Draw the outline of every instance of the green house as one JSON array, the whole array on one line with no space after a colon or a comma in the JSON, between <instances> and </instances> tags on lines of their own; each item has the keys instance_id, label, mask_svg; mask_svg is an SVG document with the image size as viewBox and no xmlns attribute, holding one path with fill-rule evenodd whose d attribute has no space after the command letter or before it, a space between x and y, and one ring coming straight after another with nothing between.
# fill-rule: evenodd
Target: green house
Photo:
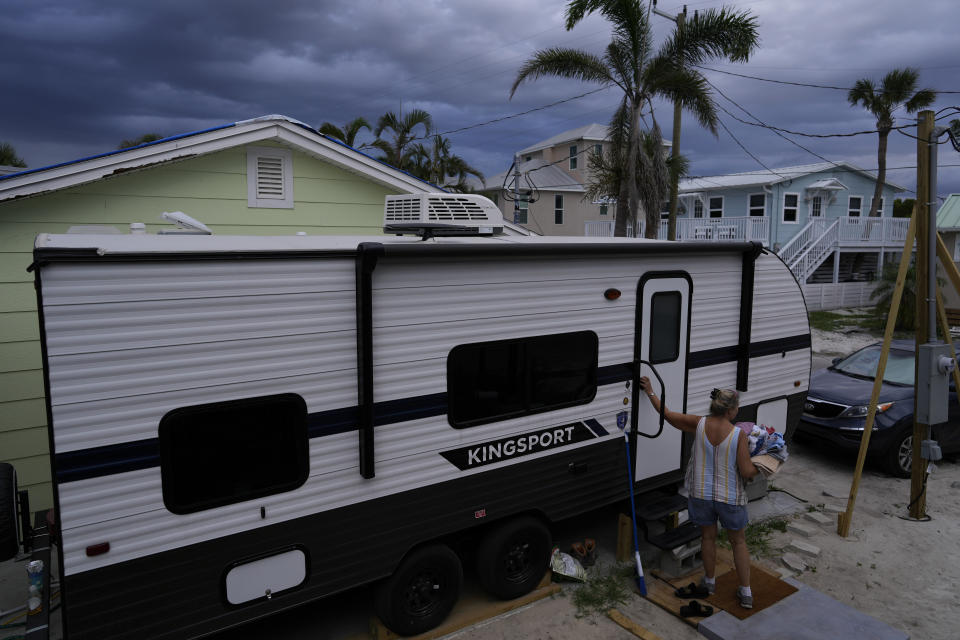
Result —
<instances>
[{"instance_id":1,"label":"green house","mask_svg":"<svg viewBox=\"0 0 960 640\"><path fill-rule=\"evenodd\" d=\"M216 234L287 235L296 233L366 235L381 233L385 195L434 192L440 189L322 135L303 123L273 115L171 137L132 148L47 167L0 175L0 460L14 463L21 488L29 489L32 510L52 507L46 409L33 277L28 270L37 233L63 233L90 225L106 225L126 234L131 223L145 223L148 234L171 225L160 217L163 212L181 211L207 225Z\"/></svg>"}]
</instances>

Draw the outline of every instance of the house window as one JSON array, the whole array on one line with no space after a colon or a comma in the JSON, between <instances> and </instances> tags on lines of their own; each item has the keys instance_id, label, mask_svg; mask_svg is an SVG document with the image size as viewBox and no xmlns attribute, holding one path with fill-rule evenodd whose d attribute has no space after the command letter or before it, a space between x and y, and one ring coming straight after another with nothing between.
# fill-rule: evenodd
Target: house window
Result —
<instances>
[{"instance_id":1,"label":"house window","mask_svg":"<svg viewBox=\"0 0 960 640\"><path fill-rule=\"evenodd\" d=\"M459 345L450 350L447 364L448 422L455 428L463 428L592 402L597 392L598 336L592 330L568 333Z\"/></svg>"},{"instance_id":2,"label":"house window","mask_svg":"<svg viewBox=\"0 0 960 640\"><path fill-rule=\"evenodd\" d=\"M811 201L811 209L810 213L811 217L821 217L822 213L822 196L814 196Z\"/></svg>"},{"instance_id":3,"label":"house window","mask_svg":"<svg viewBox=\"0 0 960 640\"><path fill-rule=\"evenodd\" d=\"M786 193L784 195L782 219L784 223L796 223L798 220L798 203L799 195L795 193Z\"/></svg>"},{"instance_id":4,"label":"house window","mask_svg":"<svg viewBox=\"0 0 960 640\"><path fill-rule=\"evenodd\" d=\"M293 189L292 155L291 150L271 147L247 147L247 164L248 208L294 208Z\"/></svg>"},{"instance_id":5,"label":"house window","mask_svg":"<svg viewBox=\"0 0 960 640\"><path fill-rule=\"evenodd\" d=\"M681 295L679 291L653 293L651 300L651 319L650 340L648 350L650 362L656 364L675 361L678 357L680 346L680 327Z\"/></svg>"},{"instance_id":6,"label":"house window","mask_svg":"<svg viewBox=\"0 0 960 640\"><path fill-rule=\"evenodd\" d=\"M170 511L177 514L186 514L293 490L306 483L309 472L309 465L306 403L300 395L282 394L177 408L161 417L158 430L163 502Z\"/></svg>"},{"instance_id":7,"label":"house window","mask_svg":"<svg viewBox=\"0 0 960 640\"><path fill-rule=\"evenodd\" d=\"M757 216L761 217L765 215L765 193L758 193L756 194L750 194L748 197L749 206L748 207L748 212L749 216Z\"/></svg>"},{"instance_id":8,"label":"house window","mask_svg":"<svg viewBox=\"0 0 960 640\"><path fill-rule=\"evenodd\" d=\"M555 224L559 225L563 224L563 194L555 194Z\"/></svg>"},{"instance_id":9,"label":"house window","mask_svg":"<svg viewBox=\"0 0 960 640\"><path fill-rule=\"evenodd\" d=\"M693 218L703 218L703 203L700 199L694 200L693 211Z\"/></svg>"},{"instance_id":10,"label":"house window","mask_svg":"<svg viewBox=\"0 0 960 640\"><path fill-rule=\"evenodd\" d=\"M709 197L709 218L720 218L723 214L723 196Z\"/></svg>"},{"instance_id":11,"label":"house window","mask_svg":"<svg viewBox=\"0 0 960 640\"><path fill-rule=\"evenodd\" d=\"M670 213L670 203L668 200L661 203L661 211L660 215L661 219L669 219Z\"/></svg>"},{"instance_id":12,"label":"house window","mask_svg":"<svg viewBox=\"0 0 960 640\"><path fill-rule=\"evenodd\" d=\"M608 205L606 204L601 204L600 207L600 216L604 216L608 215Z\"/></svg>"},{"instance_id":13,"label":"house window","mask_svg":"<svg viewBox=\"0 0 960 640\"><path fill-rule=\"evenodd\" d=\"M525 155L525 162L528 162L532 160L532 156L531 155L527 155L526 157Z\"/></svg>"},{"instance_id":14,"label":"house window","mask_svg":"<svg viewBox=\"0 0 960 640\"><path fill-rule=\"evenodd\" d=\"M879 202L877 210L877 215L882 217L883 213L884 199L881 197L879 200ZM873 203L873 199L871 199L871 206Z\"/></svg>"},{"instance_id":15,"label":"house window","mask_svg":"<svg viewBox=\"0 0 960 640\"><path fill-rule=\"evenodd\" d=\"M525 200L518 200L516 203L514 224L528 224L528 214L529 202Z\"/></svg>"},{"instance_id":16,"label":"house window","mask_svg":"<svg viewBox=\"0 0 960 640\"><path fill-rule=\"evenodd\" d=\"M576 145L571 145L569 148L569 170L576 170L578 166L577 147Z\"/></svg>"},{"instance_id":17,"label":"house window","mask_svg":"<svg viewBox=\"0 0 960 640\"><path fill-rule=\"evenodd\" d=\"M603 148L602 149L602 144L595 144L593 148L594 154L598 156L602 156Z\"/></svg>"},{"instance_id":18,"label":"house window","mask_svg":"<svg viewBox=\"0 0 960 640\"><path fill-rule=\"evenodd\" d=\"M862 205L862 198L858 196L850 196L848 202L848 216L853 217L858 217L861 215Z\"/></svg>"}]
</instances>

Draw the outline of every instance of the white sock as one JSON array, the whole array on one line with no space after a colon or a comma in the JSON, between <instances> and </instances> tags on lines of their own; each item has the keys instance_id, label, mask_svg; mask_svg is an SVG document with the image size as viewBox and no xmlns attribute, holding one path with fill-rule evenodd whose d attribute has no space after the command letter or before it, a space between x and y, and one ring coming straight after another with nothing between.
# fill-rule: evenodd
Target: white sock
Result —
<instances>
[{"instance_id":1,"label":"white sock","mask_svg":"<svg viewBox=\"0 0 960 640\"><path fill-rule=\"evenodd\" d=\"M705 584L710 585L714 585L715 583L715 578L711 578L704 575L704 580Z\"/></svg>"},{"instance_id":2,"label":"white sock","mask_svg":"<svg viewBox=\"0 0 960 640\"><path fill-rule=\"evenodd\" d=\"M742 586L738 587L743 595L752 597L752 592L751 587L747 586L747 587Z\"/></svg>"}]
</instances>

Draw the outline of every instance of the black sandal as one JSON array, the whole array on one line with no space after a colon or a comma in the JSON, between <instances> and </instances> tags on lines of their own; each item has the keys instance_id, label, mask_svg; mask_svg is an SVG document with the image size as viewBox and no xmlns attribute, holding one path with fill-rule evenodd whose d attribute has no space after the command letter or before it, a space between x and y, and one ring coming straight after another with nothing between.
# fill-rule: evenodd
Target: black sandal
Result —
<instances>
[{"instance_id":1,"label":"black sandal","mask_svg":"<svg viewBox=\"0 0 960 640\"><path fill-rule=\"evenodd\" d=\"M707 617L713 614L713 607L708 605L701 605L698 601L693 601L686 605L682 606L680 609L680 615L683 617Z\"/></svg>"},{"instance_id":2,"label":"black sandal","mask_svg":"<svg viewBox=\"0 0 960 640\"><path fill-rule=\"evenodd\" d=\"M691 599L694 598L705 598L709 596L709 592L707 587L690 582L687 586L675 590L675 596L679 598Z\"/></svg>"}]
</instances>

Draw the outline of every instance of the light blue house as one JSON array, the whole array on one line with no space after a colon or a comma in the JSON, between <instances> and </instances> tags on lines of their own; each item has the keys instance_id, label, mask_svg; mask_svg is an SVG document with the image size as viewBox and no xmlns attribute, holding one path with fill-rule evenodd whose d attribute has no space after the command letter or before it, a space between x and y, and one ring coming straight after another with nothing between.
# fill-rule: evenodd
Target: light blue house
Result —
<instances>
[{"instance_id":1,"label":"light blue house","mask_svg":"<svg viewBox=\"0 0 960 640\"><path fill-rule=\"evenodd\" d=\"M889 182L884 183L879 218L868 218L876 183L875 175L844 162L814 164L682 180L679 187L680 201L676 237L678 241L758 241L779 253L801 282L837 282L872 279L879 271L886 256L902 250L909 219L892 218L894 195L906 189ZM659 238L667 238L667 213L663 211Z\"/></svg>"}]
</instances>

